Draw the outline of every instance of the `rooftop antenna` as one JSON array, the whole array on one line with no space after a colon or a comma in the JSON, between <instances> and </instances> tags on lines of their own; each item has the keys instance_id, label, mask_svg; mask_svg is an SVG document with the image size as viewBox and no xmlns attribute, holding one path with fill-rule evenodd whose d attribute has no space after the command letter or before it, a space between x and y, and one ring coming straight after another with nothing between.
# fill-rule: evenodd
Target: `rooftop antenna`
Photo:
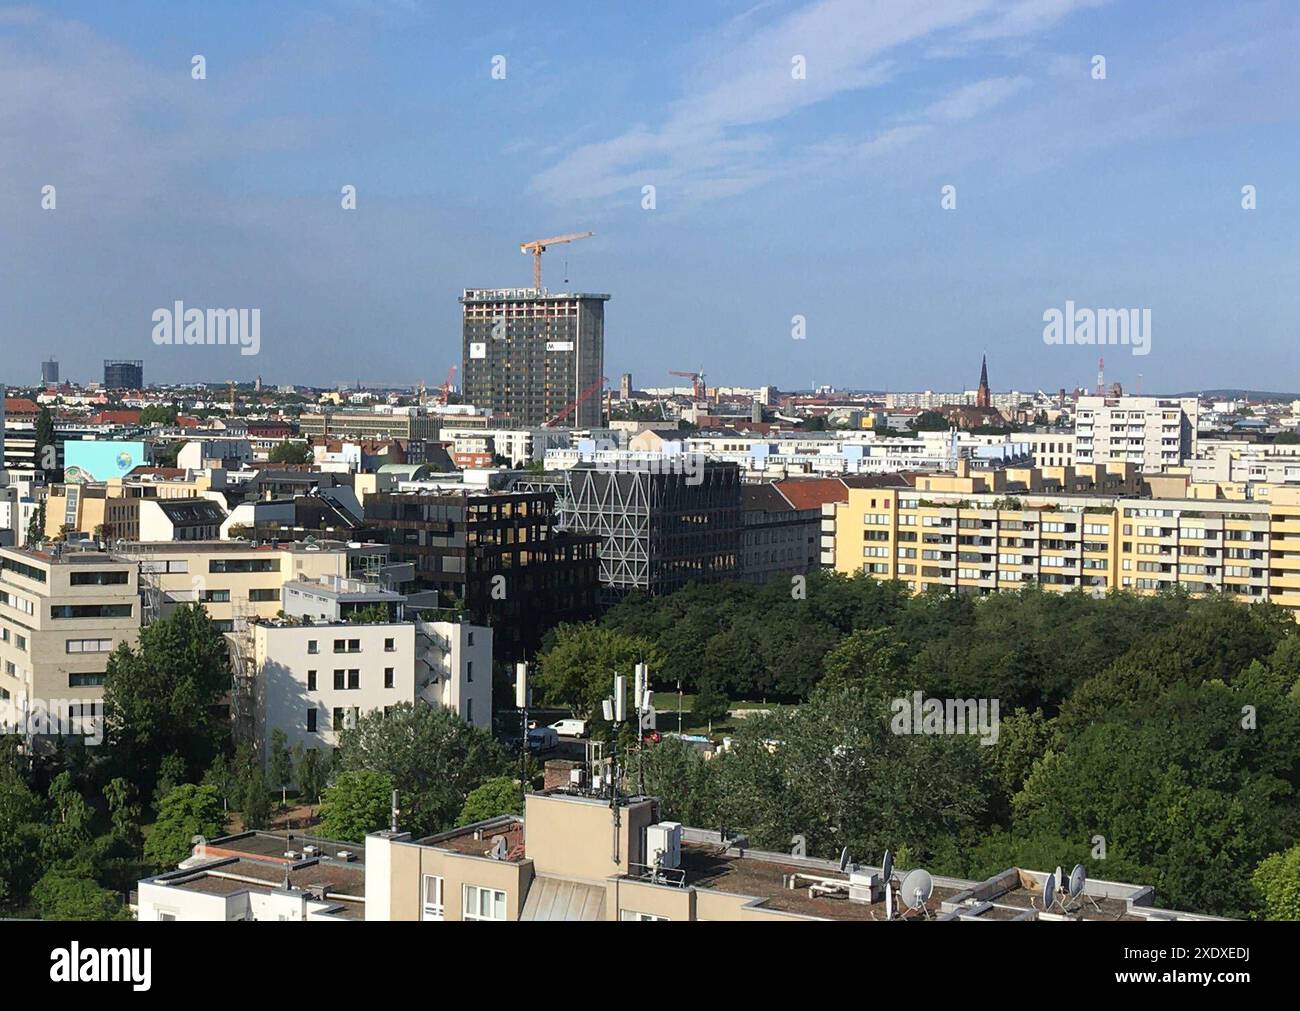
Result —
<instances>
[{"instance_id":1,"label":"rooftop antenna","mask_svg":"<svg viewBox=\"0 0 1300 1011\"><path fill-rule=\"evenodd\" d=\"M933 879L927 871L918 868L913 870L904 878L901 888L901 897L904 904L911 910L920 909L924 918L929 919L929 915L926 904L933 893Z\"/></svg>"},{"instance_id":2,"label":"rooftop antenna","mask_svg":"<svg viewBox=\"0 0 1300 1011\"><path fill-rule=\"evenodd\" d=\"M398 791L394 788L391 797L390 825L392 834L398 833L399 818L400 812L398 796Z\"/></svg>"}]
</instances>

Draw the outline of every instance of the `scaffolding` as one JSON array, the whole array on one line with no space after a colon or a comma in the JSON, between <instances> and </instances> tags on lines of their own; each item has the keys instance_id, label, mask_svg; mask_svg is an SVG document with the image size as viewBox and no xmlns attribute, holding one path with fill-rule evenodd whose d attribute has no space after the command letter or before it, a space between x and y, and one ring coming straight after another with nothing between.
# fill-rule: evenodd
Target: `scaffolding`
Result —
<instances>
[{"instance_id":1,"label":"scaffolding","mask_svg":"<svg viewBox=\"0 0 1300 1011\"><path fill-rule=\"evenodd\" d=\"M254 639L255 609L248 600L231 601L232 616L231 629L225 636L228 644L231 676L230 709L232 739L235 744L256 742L256 710L257 664Z\"/></svg>"}]
</instances>

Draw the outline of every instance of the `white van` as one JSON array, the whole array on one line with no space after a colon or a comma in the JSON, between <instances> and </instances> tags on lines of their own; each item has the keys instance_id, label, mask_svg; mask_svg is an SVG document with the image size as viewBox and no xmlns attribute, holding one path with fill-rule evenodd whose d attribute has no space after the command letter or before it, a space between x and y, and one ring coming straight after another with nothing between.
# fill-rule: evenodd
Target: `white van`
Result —
<instances>
[{"instance_id":1,"label":"white van","mask_svg":"<svg viewBox=\"0 0 1300 1011\"><path fill-rule=\"evenodd\" d=\"M574 718L560 720L550 725L549 729L554 730L557 735L564 737L574 737L579 738L586 737L588 732L588 724L586 720Z\"/></svg>"}]
</instances>

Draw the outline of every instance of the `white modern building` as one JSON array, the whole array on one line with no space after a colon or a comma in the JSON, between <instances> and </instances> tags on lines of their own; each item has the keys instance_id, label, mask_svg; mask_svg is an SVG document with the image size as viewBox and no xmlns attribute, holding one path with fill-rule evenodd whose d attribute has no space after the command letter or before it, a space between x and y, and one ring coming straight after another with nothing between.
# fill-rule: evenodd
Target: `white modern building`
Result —
<instances>
[{"instance_id":1,"label":"white modern building","mask_svg":"<svg viewBox=\"0 0 1300 1011\"><path fill-rule=\"evenodd\" d=\"M1077 402L1075 421L1075 459L1078 464L1129 462L1139 465L1144 472L1155 473L1179 466L1196 455L1199 403L1196 398L1169 398L1126 396L1115 397L1081 396Z\"/></svg>"},{"instance_id":2,"label":"white modern building","mask_svg":"<svg viewBox=\"0 0 1300 1011\"><path fill-rule=\"evenodd\" d=\"M367 582L325 576L317 582L290 581L283 586L283 618L251 620L246 671L253 677L255 736L266 745L276 729L284 731L289 747L335 748L340 734L363 714L401 704L421 702L449 709L473 726L489 729L492 715L492 629L456 620L424 620L413 607L408 614L405 597Z\"/></svg>"}]
</instances>

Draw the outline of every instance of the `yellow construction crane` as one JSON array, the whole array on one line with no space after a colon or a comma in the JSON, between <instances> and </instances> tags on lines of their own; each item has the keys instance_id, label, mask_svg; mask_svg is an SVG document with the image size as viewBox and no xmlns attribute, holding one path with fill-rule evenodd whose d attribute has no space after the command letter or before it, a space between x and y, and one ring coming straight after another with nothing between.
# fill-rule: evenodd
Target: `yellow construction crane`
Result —
<instances>
[{"instance_id":1,"label":"yellow construction crane","mask_svg":"<svg viewBox=\"0 0 1300 1011\"><path fill-rule=\"evenodd\" d=\"M587 232L575 233L545 239L526 242L520 244L520 252L526 254L531 253L533 257L533 288L541 290L541 255L549 245L568 243L591 236L595 233L588 231Z\"/></svg>"}]
</instances>

